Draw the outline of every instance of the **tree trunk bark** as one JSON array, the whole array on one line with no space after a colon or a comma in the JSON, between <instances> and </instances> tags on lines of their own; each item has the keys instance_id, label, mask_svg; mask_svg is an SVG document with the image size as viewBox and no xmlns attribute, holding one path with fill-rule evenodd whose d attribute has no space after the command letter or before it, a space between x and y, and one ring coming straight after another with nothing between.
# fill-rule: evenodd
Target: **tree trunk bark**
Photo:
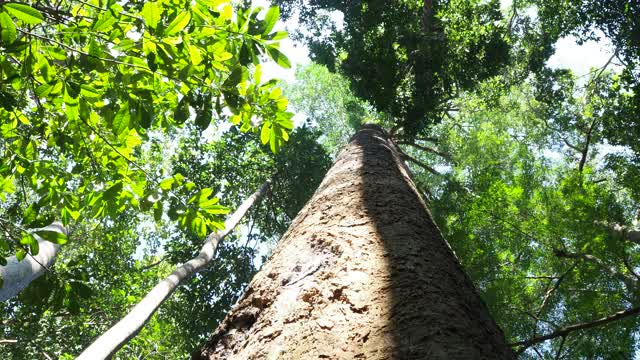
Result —
<instances>
[{"instance_id":1,"label":"tree trunk bark","mask_svg":"<svg viewBox=\"0 0 640 360\"><path fill-rule=\"evenodd\" d=\"M36 234L34 235L38 242L39 251L36 256L27 255L21 262L14 256L7 258L7 266L0 266L0 278L4 280L0 290L0 303L12 298L23 290L33 281L44 274L54 263L61 246L45 240ZM61 224L56 222L40 230L56 231L66 235L68 230Z\"/></svg>"},{"instance_id":2,"label":"tree trunk bark","mask_svg":"<svg viewBox=\"0 0 640 360\"><path fill-rule=\"evenodd\" d=\"M192 355L196 359L515 359L514 355L449 245L444 239L419 195L395 146L379 126L365 125L342 151L312 198L294 220L269 260L251 282L246 292L202 349Z\"/></svg>"}]
</instances>

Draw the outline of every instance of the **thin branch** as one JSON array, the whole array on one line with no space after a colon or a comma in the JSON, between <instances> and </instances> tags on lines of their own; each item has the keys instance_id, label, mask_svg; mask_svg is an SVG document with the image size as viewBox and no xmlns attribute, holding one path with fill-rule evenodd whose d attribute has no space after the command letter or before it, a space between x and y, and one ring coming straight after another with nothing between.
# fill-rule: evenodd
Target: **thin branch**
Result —
<instances>
[{"instance_id":1,"label":"thin branch","mask_svg":"<svg viewBox=\"0 0 640 360\"><path fill-rule=\"evenodd\" d=\"M554 285L551 289L548 289L537 311L536 315L536 319L539 319L544 309L548 303L550 299L552 294L559 288L563 281L570 272L577 266L578 262L577 261L557 279ZM535 338L537 332L538 320L536 320L534 326L533 334Z\"/></svg>"},{"instance_id":2,"label":"thin branch","mask_svg":"<svg viewBox=\"0 0 640 360\"><path fill-rule=\"evenodd\" d=\"M517 9L517 0L513 0L512 5L512 15L510 18L507 29L509 33L511 33L513 26L514 21L517 17L518 16Z\"/></svg>"},{"instance_id":3,"label":"thin branch","mask_svg":"<svg viewBox=\"0 0 640 360\"><path fill-rule=\"evenodd\" d=\"M416 159L405 153L401 151L400 152L401 156L406 160L408 160L413 163L421 167L430 173L434 175L443 176L443 174L442 174L431 167Z\"/></svg>"},{"instance_id":4,"label":"thin branch","mask_svg":"<svg viewBox=\"0 0 640 360\"><path fill-rule=\"evenodd\" d=\"M559 360L561 356L562 351L566 340L567 336L563 336L557 352L555 358L555 360Z\"/></svg>"},{"instance_id":5,"label":"thin branch","mask_svg":"<svg viewBox=\"0 0 640 360\"><path fill-rule=\"evenodd\" d=\"M24 34L37 38L43 41L49 42L57 45L67 50L83 55L99 60L116 64L129 66L137 69L146 71L150 73L154 73L148 67L140 66L136 64L123 62L118 60L105 58L101 57L79 50L59 41L43 36L20 29L17 29Z\"/></svg>"},{"instance_id":6,"label":"thin branch","mask_svg":"<svg viewBox=\"0 0 640 360\"><path fill-rule=\"evenodd\" d=\"M614 58L618 57L618 50L615 50L604 66L602 66L594 77L592 77L586 87L590 87L593 82L599 79L599 78L609 65L610 65Z\"/></svg>"},{"instance_id":7,"label":"thin branch","mask_svg":"<svg viewBox=\"0 0 640 360\"><path fill-rule=\"evenodd\" d=\"M563 141L567 146L576 151L581 152L584 150L578 147L570 143L566 138L562 138Z\"/></svg>"},{"instance_id":8,"label":"thin branch","mask_svg":"<svg viewBox=\"0 0 640 360\"><path fill-rule=\"evenodd\" d=\"M398 141L397 144L402 145L408 145L427 152L437 155L449 161L453 162L452 159L451 155L448 154L438 150L431 147L421 145L414 142L408 141Z\"/></svg>"},{"instance_id":9,"label":"thin branch","mask_svg":"<svg viewBox=\"0 0 640 360\"><path fill-rule=\"evenodd\" d=\"M18 342L18 340L12 339L0 339L0 344L14 344Z\"/></svg>"},{"instance_id":10,"label":"thin branch","mask_svg":"<svg viewBox=\"0 0 640 360\"><path fill-rule=\"evenodd\" d=\"M587 132L584 147L582 151L582 156L580 161L578 170L581 174L583 171L583 169L586 162L589 148L591 140L592 134L594 128L598 122L598 119L595 119L591 124Z\"/></svg>"},{"instance_id":11,"label":"thin branch","mask_svg":"<svg viewBox=\"0 0 640 360\"><path fill-rule=\"evenodd\" d=\"M423 141L428 142L437 143L439 142L437 138L433 137L415 137L414 140Z\"/></svg>"},{"instance_id":12,"label":"thin branch","mask_svg":"<svg viewBox=\"0 0 640 360\"><path fill-rule=\"evenodd\" d=\"M636 315L640 312L640 307L635 307L620 311L615 313L593 321L576 324L563 327L551 333L526 340L510 344L510 346L518 346L524 349L545 341L559 337L565 337L573 332L592 328L608 324L612 322Z\"/></svg>"},{"instance_id":13,"label":"thin branch","mask_svg":"<svg viewBox=\"0 0 640 360\"><path fill-rule=\"evenodd\" d=\"M110 9L102 8L86 2L81 0L76 0L79 2L94 9L99 10L104 12L111 11ZM141 18L132 14L122 11L119 12L119 14L125 16L135 19L139 21L143 22L145 21Z\"/></svg>"},{"instance_id":14,"label":"thin branch","mask_svg":"<svg viewBox=\"0 0 640 360\"><path fill-rule=\"evenodd\" d=\"M626 285L628 289L632 289L636 288L637 284L635 280L613 269L597 257L589 254L575 253L570 253L564 250L555 250L554 252L557 257L575 259L579 259L590 262L595 264L610 275L615 278L622 282Z\"/></svg>"},{"instance_id":15,"label":"thin branch","mask_svg":"<svg viewBox=\"0 0 640 360\"><path fill-rule=\"evenodd\" d=\"M539 275L540 276L525 276L526 279L543 280L554 280L558 279L558 276Z\"/></svg>"},{"instance_id":16,"label":"thin branch","mask_svg":"<svg viewBox=\"0 0 640 360\"><path fill-rule=\"evenodd\" d=\"M97 136L109 147L117 154L129 163L129 164L138 169L146 175L147 179L153 180L153 177L139 164L123 154L103 135L96 129L89 124L86 120L81 118L82 122Z\"/></svg>"},{"instance_id":17,"label":"thin branch","mask_svg":"<svg viewBox=\"0 0 640 360\"><path fill-rule=\"evenodd\" d=\"M140 269L140 271L145 271L152 268L157 266L166 260L164 257L159 260L151 264L145 266Z\"/></svg>"}]
</instances>

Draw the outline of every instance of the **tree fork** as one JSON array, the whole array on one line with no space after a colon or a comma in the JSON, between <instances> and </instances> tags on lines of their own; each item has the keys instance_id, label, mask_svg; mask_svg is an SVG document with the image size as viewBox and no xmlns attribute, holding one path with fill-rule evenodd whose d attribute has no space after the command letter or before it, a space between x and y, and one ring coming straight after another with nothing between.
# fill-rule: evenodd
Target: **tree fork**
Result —
<instances>
[{"instance_id":1,"label":"tree fork","mask_svg":"<svg viewBox=\"0 0 640 360\"><path fill-rule=\"evenodd\" d=\"M209 235L197 256L176 268L169 276L155 286L127 315L91 344L77 359L82 360L89 360L104 359L112 355L138 333L164 301L173 293L182 282L188 279L196 273L205 269L213 259L217 247L220 241L236 227L249 209L263 197L270 185L270 181L267 181L253 194L242 203L238 208L225 222L223 229Z\"/></svg>"},{"instance_id":2,"label":"tree fork","mask_svg":"<svg viewBox=\"0 0 640 360\"><path fill-rule=\"evenodd\" d=\"M261 271L256 275L235 307L222 322L202 349L193 354L194 359L427 359L515 359L514 355L449 245L443 238L415 187L395 145L380 127L366 124L342 151L312 198L296 217Z\"/></svg>"}]
</instances>

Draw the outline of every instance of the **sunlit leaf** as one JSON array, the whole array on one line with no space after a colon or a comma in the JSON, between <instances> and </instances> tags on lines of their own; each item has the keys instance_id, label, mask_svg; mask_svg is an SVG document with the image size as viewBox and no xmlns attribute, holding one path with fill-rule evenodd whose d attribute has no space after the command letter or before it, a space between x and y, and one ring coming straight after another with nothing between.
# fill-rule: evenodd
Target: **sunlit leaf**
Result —
<instances>
[{"instance_id":1,"label":"sunlit leaf","mask_svg":"<svg viewBox=\"0 0 640 360\"><path fill-rule=\"evenodd\" d=\"M18 19L28 24L35 25L41 23L44 19L43 15L37 10L30 6L25 4L15 3L5 3L2 5L6 11Z\"/></svg>"}]
</instances>

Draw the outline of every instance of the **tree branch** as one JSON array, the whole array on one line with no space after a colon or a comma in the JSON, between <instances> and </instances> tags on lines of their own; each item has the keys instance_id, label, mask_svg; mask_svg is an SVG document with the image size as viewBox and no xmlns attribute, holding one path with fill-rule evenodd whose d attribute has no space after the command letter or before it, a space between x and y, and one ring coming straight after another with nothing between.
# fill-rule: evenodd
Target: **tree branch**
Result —
<instances>
[{"instance_id":1,"label":"tree branch","mask_svg":"<svg viewBox=\"0 0 640 360\"><path fill-rule=\"evenodd\" d=\"M141 271L145 271L152 268L157 266L161 264L161 263L165 261L165 259L164 257L159 260L151 264L144 266L139 270Z\"/></svg>"},{"instance_id":2,"label":"tree branch","mask_svg":"<svg viewBox=\"0 0 640 360\"><path fill-rule=\"evenodd\" d=\"M451 162L453 162L451 155L430 147L421 145L414 142L408 141L398 141L397 144L402 145L408 145L427 152L437 155Z\"/></svg>"},{"instance_id":3,"label":"tree branch","mask_svg":"<svg viewBox=\"0 0 640 360\"><path fill-rule=\"evenodd\" d=\"M442 176L444 175L442 174L431 167L405 153L401 151L400 152L401 156L406 160L408 160L413 163L421 167L430 173L435 175Z\"/></svg>"},{"instance_id":4,"label":"tree branch","mask_svg":"<svg viewBox=\"0 0 640 360\"><path fill-rule=\"evenodd\" d=\"M637 284L635 280L611 268L599 258L595 256L589 254L575 253L570 253L564 250L555 250L554 252L557 257L565 258L578 259L591 262L595 264L613 277L616 278L622 282L630 289L636 288Z\"/></svg>"},{"instance_id":5,"label":"tree branch","mask_svg":"<svg viewBox=\"0 0 640 360\"><path fill-rule=\"evenodd\" d=\"M563 336L557 352L555 358L555 360L559 360L565 343L567 336Z\"/></svg>"},{"instance_id":6,"label":"tree branch","mask_svg":"<svg viewBox=\"0 0 640 360\"><path fill-rule=\"evenodd\" d=\"M576 151L581 152L584 150L582 149L581 149L574 145L570 143L567 139L563 137L563 141L567 146Z\"/></svg>"},{"instance_id":7,"label":"tree branch","mask_svg":"<svg viewBox=\"0 0 640 360\"><path fill-rule=\"evenodd\" d=\"M536 320L534 324L534 328L533 333L534 337L536 336L539 319L544 309L548 303L550 299L552 294L558 289L563 281L570 272L577 266L578 262L576 261L573 265L560 276L556 279L554 286L550 289L548 289L536 313Z\"/></svg>"},{"instance_id":8,"label":"tree branch","mask_svg":"<svg viewBox=\"0 0 640 360\"><path fill-rule=\"evenodd\" d=\"M591 125L588 130L586 136L584 148L582 150L582 156L580 161L578 170L581 174L583 171L583 169L586 162L589 148L591 140L593 130L599 119L595 119L591 124Z\"/></svg>"},{"instance_id":9,"label":"tree branch","mask_svg":"<svg viewBox=\"0 0 640 360\"><path fill-rule=\"evenodd\" d=\"M559 337L565 337L571 333L576 331L588 329L604 325L625 318L636 315L640 312L640 307L633 307L635 308L630 308L593 321L566 326L561 328L554 332L544 335L532 338L528 340L518 342L510 344L512 346L519 346L523 348L522 350L542 342Z\"/></svg>"}]
</instances>

